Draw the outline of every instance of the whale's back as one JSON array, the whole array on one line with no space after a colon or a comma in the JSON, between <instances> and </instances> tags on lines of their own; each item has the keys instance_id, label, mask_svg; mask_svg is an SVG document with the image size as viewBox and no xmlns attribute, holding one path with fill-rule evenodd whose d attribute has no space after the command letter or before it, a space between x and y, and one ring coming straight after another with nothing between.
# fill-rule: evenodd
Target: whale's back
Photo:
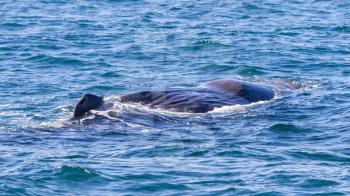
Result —
<instances>
[{"instance_id":1,"label":"whale's back","mask_svg":"<svg viewBox=\"0 0 350 196\"><path fill-rule=\"evenodd\" d=\"M227 105L248 104L251 102L238 94L234 94L228 93L222 91L218 91L214 89L199 88L197 89L174 89L162 91L146 91L135 93L129 94L121 97L121 102L131 102L144 104L156 108L161 108L178 112L204 113L212 110L217 107L221 107Z\"/></svg>"}]
</instances>

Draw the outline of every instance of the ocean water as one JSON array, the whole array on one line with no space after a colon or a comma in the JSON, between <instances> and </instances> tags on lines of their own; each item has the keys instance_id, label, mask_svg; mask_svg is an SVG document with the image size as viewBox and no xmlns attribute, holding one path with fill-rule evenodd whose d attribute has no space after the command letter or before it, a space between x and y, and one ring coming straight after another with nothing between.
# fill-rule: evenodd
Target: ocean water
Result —
<instances>
[{"instance_id":1,"label":"ocean water","mask_svg":"<svg viewBox=\"0 0 350 196\"><path fill-rule=\"evenodd\" d=\"M72 1L62 0L2 0L0 4L0 195L284 195L350 195L350 1L340 0L293 0L211 1L103 0L99 1L81 0ZM119 95L144 90L178 87L190 88L218 79L237 79L267 83L286 78L302 87L278 96L273 100L249 105L219 108L207 114L195 114L177 113L135 105L119 104L115 101ZM114 106L108 110L97 111L78 122L69 121L75 104L84 93L92 93L105 96Z\"/></svg>"}]
</instances>

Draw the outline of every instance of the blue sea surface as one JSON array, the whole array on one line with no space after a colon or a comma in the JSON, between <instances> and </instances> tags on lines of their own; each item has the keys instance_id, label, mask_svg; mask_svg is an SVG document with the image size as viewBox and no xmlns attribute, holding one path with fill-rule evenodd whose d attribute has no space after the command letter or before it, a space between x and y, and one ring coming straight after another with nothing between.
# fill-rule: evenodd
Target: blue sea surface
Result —
<instances>
[{"instance_id":1,"label":"blue sea surface","mask_svg":"<svg viewBox=\"0 0 350 196\"><path fill-rule=\"evenodd\" d=\"M0 5L0 195L350 195L350 1L342 0L279 0L223 1L204 0L200 1L110 0L93 1L89 0L70 1L66 0L1 0ZM96 112L77 123L70 121L75 104L84 93L92 93L105 96L111 103L123 94L144 90L174 88L190 88L218 79L238 79L266 83L287 79L302 87L278 96L271 101L248 105L219 108L207 114L188 114L148 108L138 105L116 103L108 110Z\"/></svg>"}]
</instances>

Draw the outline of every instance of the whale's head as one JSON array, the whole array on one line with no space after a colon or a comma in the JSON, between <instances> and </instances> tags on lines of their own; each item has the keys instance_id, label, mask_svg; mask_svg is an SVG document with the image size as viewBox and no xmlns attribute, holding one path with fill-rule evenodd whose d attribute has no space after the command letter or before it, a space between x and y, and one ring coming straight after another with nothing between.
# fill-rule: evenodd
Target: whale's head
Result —
<instances>
[{"instance_id":1,"label":"whale's head","mask_svg":"<svg viewBox=\"0 0 350 196\"><path fill-rule=\"evenodd\" d=\"M85 113L93 109L96 109L103 104L103 97L91 94L85 94L78 103L75 107L73 117L76 118L83 116Z\"/></svg>"}]
</instances>

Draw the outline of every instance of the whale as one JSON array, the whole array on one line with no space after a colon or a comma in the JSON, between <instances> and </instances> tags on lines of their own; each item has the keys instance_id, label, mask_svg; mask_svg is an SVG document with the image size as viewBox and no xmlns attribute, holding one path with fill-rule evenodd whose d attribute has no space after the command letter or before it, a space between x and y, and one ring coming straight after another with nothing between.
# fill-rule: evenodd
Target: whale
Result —
<instances>
[{"instance_id":1,"label":"whale","mask_svg":"<svg viewBox=\"0 0 350 196\"><path fill-rule=\"evenodd\" d=\"M120 96L120 103L136 103L151 107L152 108L159 108L176 112L197 113L205 113L224 106L243 105L261 101L267 101L273 99L276 94L276 87L268 84L259 83L239 80L215 80L204 85L193 88L174 88L162 90L151 90L132 93ZM79 118L89 113L90 111L98 108L104 104L103 96L100 96L92 94L85 94L76 105L73 114L73 118Z\"/></svg>"}]
</instances>

